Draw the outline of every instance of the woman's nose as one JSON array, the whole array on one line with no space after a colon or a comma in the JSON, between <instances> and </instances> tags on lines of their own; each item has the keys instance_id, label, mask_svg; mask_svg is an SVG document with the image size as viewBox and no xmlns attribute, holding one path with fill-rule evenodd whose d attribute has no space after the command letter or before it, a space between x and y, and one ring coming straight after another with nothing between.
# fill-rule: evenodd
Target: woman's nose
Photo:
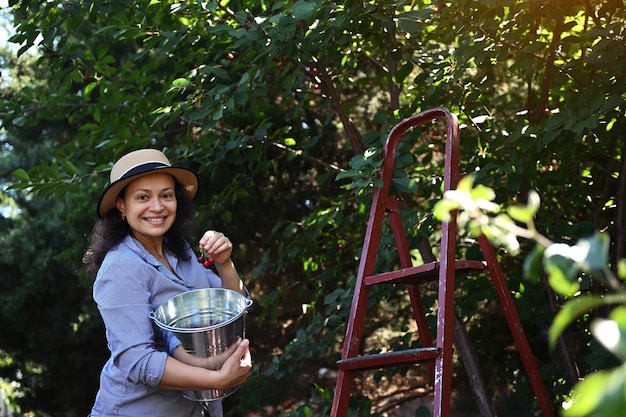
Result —
<instances>
[{"instance_id":1,"label":"woman's nose","mask_svg":"<svg viewBox=\"0 0 626 417\"><path fill-rule=\"evenodd\" d=\"M155 211L160 211L163 207L163 205L159 198L156 198L152 200L152 209Z\"/></svg>"}]
</instances>

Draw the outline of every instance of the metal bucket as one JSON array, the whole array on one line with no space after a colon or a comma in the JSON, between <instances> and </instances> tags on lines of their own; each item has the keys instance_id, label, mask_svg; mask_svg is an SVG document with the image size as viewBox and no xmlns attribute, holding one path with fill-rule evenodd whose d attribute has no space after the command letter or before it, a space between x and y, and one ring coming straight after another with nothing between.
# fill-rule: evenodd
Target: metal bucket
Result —
<instances>
[{"instance_id":1,"label":"metal bucket","mask_svg":"<svg viewBox=\"0 0 626 417\"><path fill-rule=\"evenodd\" d=\"M219 288L208 288L184 292L169 299L162 304L152 313L151 317L160 328L171 332L180 340L185 351L190 355L188 363L212 369L219 369L224 360L230 355L229 348L241 338L245 338L245 314L252 301L236 291ZM216 389L210 390L185 392L183 395L190 400L206 402L221 399L235 392L240 386L236 386L223 390Z\"/></svg>"}]
</instances>

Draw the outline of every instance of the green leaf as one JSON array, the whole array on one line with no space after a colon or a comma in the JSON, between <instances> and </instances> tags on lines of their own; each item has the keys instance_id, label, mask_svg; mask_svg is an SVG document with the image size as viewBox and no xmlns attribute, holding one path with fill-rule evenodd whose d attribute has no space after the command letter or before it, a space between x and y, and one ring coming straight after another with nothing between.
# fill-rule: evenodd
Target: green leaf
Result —
<instances>
[{"instance_id":1,"label":"green leaf","mask_svg":"<svg viewBox=\"0 0 626 417\"><path fill-rule=\"evenodd\" d=\"M470 194L473 200L484 200L490 202L494 200L496 196L494 190L491 188L483 185L479 184L471 190Z\"/></svg>"},{"instance_id":2,"label":"green leaf","mask_svg":"<svg viewBox=\"0 0 626 417\"><path fill-rule=\"evenodd\" d=\"M544 250L544 268L548 274L548 279L552 288L560 294L564 296L572 296L579 288L577 277L579 270L579 266L575 260L571 257L571 246L564 244L553 244Z\"/></svg>"},{"instance_id":3,"label":"green leaf","mask_svg":"<svg viewBox=\"0 0 626 417\"><path fill-rule=\"evenodd\" d=\"M540 207L541 200L539 195L536 191L532 190L531 190L528 195L528 199L527 206L536 214L538 211Z\"/></svg>"},{"instance_id":4,"label":"green leaf","mask_svg":"<svg viewBox=\"0 0 626 417\"><path fill-rule=\"evenodd\" d=\"M95 82L90 82L84 89L84 95L88 97L93 90L98 84Z\"/></svg>"},{"instance_id":5,"label":"green leaf","mask_svg":"<svg viewBox=\"0 0 626 417\"><path fill-rule=\"evenodd\" d=\"M73 176L74 175L78 175L79 173L78 169L70 160L66 160L64 164L64 168L65 172Z\"/></svg>"},{"instance_id":6,"label":"green leaf","mask_svg":"<svg viewBox=\"0 0 626 417\"><path fill-rule=\"evenodd\" d=\"M191 82L187 79L183 78L178 78L174 80L171 85L174 88L185 88L191 86Z\"/></svg>"},{"instance_id":7,"label":"green leaf","mask_svg":"<svg viewBox=\"0 0 626 417\"><path fill-rule=\"evenodd\" d=\"M306 20L311 16L318 6L316 2L311 2L302 0L298 0L293 6L293 17L298 20Z\"/></svg>"},{"instance_id":8,"label":"green leaf","mask_svg":"<svg viewBox=\"0 0 626 417\"><path fill-rule=\"evenodd\" d=\"M575 320L582 315L597 307L626 301L624 296L609 295L605 297L599 296L581 296L567 302L557 314L549 330L549 344L552 349L555 345L556 341L561 333Z\"/></svg>"},{"instance_id":9,"label":"green leaf","mask_svg":"<svg viewBox=\"0 0 626 417\"><path fill-rule=\"evenodd\" d=\"M470 193L473 187L474 179L475 178L471 175L467 175L461 179L457 185L456 190L459 191L464 191Z\"/></svg>"},{"instance_id":10,"label":"green leaf","mask_svg":"<svg viewBox=\"0 0 626 417\"><path fill-rule=\"evenodd\" d=\"M524 275L526 278L538 281L541 273L542 264L543 256L546 248L540 245L535 245L535 246L525 259L523 266Z\"/></svg>"},{"instance_id":11,"label":"green leaf","mask_svg":"<svg viewBox=\"0 0 626 417\"><path fill-rule=\"evenodd\" d=\"M189 121L194 121L201 120L205 118L209 115L212 110L211 108L207 107L202 107L193 111L189 114Z\"/></svg>"},{"instance_id":12,"label":"green leaf","mask_svg":"<svg viewBox=\"0 0 626 417\"><path fill-rule=\"evenodd\" d=\"M443 221L449 221L451 217L450 214L451 211L456 210L460 207L459 203L456 201L445 199L438 201L435 205L433 209L433 213L438 220Z\"/></svg>"},{"instance_id":13,"label":"green leaf","mask_svg":"<svg viewBox=\"0 0 626 417\"><path fill-rule=\"evenodd\" d=\"M566 405L562 413L563 417L585 417L593 415L595 417L612 417L621 416L626 408L625 384L626 376L626 363L616 368L609 370L599 371L588 376L582 381L576 385L573 391L574 395L571 404Z\"/></svg>"},{"instance_id":14,"label":"green leaf","mask_svg":"<svg viewBox=\"0 0 626 417\"><path fill-rule=\"evenodd\" d=\"M418 186L414 179L406 178L396 178L391 181L399 188L400 192L409 193L413 193L417 192Z\"/></svg>"},{"instance_id":15,"label":"green leaf","mask_svg":"<svg viewBox=\"0 0 626 417\"><path fill-rule=\"evenodd\" d=\"M20 181L28 182L30 181L30 177L28 173L23 169L21 168L16 169L18 170L13 171L12 175Z\"/></svg>"},{"instance_id":16,"label":"green leaf","mask_svg":"<svg viewBox=\"0 0 626 417\"><path fill-rule=\"evenodd\" d=\"M603 273L606 269L608 264L609 236L603 233L596 233L592 237L580 239L575 246L571 246L561 243L551 245L544 251L544 266L549 275L549 281L554 290L562 295L567 296L573 295L579 288L577 279L578 273L582 271L594 274Z\"/></svg>"},{"instance_id":17,"label":"green leaf","mask_svg":"<svg viewBox=\"0 0 626 417\"><path fill-rule=\"evenodd\" d=\"M620 259L618 262L617 272L618 274L618 278L624 281L625 279L626 281L626 259Z\"/></svg>"},{"instance_id":18,"label":"green leaf","mask_svg":"<svg viewBox=\"0 0 626 417\"><path fill-rule=\"evenodd\" d=\"M22 116L19 116L12 120L13 125L20 127L26 126L27 124L28 119L26 117Z\"/></svg>"},{"instance_id":19,"label":"green leaf","mask_svg":"<svg viewBox=\"0 0 626 417\"><path fill-rule=\"evenodd\" d=\"M409 62L407 65L403 65L393 76L394 82L398 83L402 83L406 78L413 70L413 64Z\"/></svg>"},{"instance_id":20,"label":"green leaf","mask_svg":"<svg viewBox=\"0 0 626 417\"><path fill-rule=\"evenodd\" d=\"M626 360L626 335L615 320L611 320L598 318L591 323L591 328L593 336L609 351L622 361Z\"/></svg>"},{"instance_id":21,"label":"green leaf","mask_svg":"<svg viewBox=\"0 0 626 417\"><path fill-rule=\"evenodd\" d=\"M528 195L527 205L517 205L511 206L507 209L507 213L515 220L522 223L527 224L532 224L534 218L539 209L540 205L540 199L539 195L535 191L531 191Z\"/></svg>"},{"instance_id":22,"label":"green leaf","mask_svg":"<svg viewBox=\"0 0 626 417\"><path fill-rule=\"evenodd\" d=\"M586 255L581 263L583 271L594 273L600 273L606 270L609 261L608 256L609 256L610 236L606 233L597 232L592 237L580 239L576 245L581 247L583 251L586 251Z\"/></svg>"},{"instance_id":23,"label":"green leaf","mask_svg":"<svg viewBox=\"0 0 626 417\"><path fill-rule=\"evenodd\" d=\"M348 178L353 178L357 176L358 176L358 171L354 170L345 170L340 172L336 175L335 180L338 180Z\"/></svg>"},{"instance_id":24,"label":"green leaf","mask_svg":"<svg viewBox=\"0 0 626 417\"><path fill-rule=\"evenodd\" d=\"M84 76L79 70L75 70L70 73L70 76L73 82L81 84L84 80Z\"/></svg>"},{"instance_id":25,"label":"green leaf","mask_svg":"<svg viewBox=\"0 0 626 417\"><path fill-rule=\"evenodd\" d=\"M535 213L532 209L527 206L517 205L507 207L507 212L511 218L521 223L528 224L532 223Z\"/></svg>"},{"instance_id":26,"label":"green leaf","mask_svg":"<svg viewBox=\"0 0 626 417\"><path fill-rule=\"evenodd\" d=\"M337 304L337 300L345 295L346 291L343 289L335 289L334 291L324 297L324 305L335 305Z\"/></svg>"},{"instance_id":27,"label":"green leaf","mask_svg":"<svg viewBox=\"0 0 626 417\"><path fill-rule=\"evenodd\" d=\"M593 336L608 350L623 362L626 361L626 307L622 304L611 311L608 319L599 318L593 321L591 325Z\"/></svg>"}]
</instances>

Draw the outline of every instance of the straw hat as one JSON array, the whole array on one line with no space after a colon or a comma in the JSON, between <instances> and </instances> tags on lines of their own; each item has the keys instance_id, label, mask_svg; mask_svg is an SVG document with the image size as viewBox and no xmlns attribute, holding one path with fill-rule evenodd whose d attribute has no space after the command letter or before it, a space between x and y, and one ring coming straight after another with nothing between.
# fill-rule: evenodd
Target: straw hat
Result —
<instances>
[{"instance_id":1,"label":"straw hat","mask_svg":"<svg viewBox=\"0 0 626 417\"><path fill-rule=\"evenodd\" d=\"M112 209L116 207L116 201L119 194L127 184L141 176L157 172L162 173L167 173L173 176L177 182L183 185L191 200L195 197L198 187L198 178L196 173L188 169L180 167L172 167L168 159L161 151L154 149L142 149L128 153L117 161L114 165L110 173L110 185L105 189L100 198L97 208L97 213L100 218Z\"/></svg>"}]
</instances>

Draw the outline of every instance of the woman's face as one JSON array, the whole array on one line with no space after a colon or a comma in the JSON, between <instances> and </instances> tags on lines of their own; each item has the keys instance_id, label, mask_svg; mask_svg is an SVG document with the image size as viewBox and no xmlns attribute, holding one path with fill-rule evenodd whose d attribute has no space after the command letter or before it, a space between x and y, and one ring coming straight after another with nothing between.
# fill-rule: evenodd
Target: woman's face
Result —
<instances>
[{"instance_id":1,"label":"woman's face","mask_svg":"<svg viewBox=\"0 0 626 417\"><path fill-rule=\"evenodd\" d=\"M177 206L177 202L175 194L175 181L171 175L163 173L154 173L139 178L129 183L126 187L123 198L118 198L116 205L118 209L126 219L134 235L139 241L150 240L157 238L161 239L165 233L169 230L175 221Z\"/></svg>"}]
</instances>

